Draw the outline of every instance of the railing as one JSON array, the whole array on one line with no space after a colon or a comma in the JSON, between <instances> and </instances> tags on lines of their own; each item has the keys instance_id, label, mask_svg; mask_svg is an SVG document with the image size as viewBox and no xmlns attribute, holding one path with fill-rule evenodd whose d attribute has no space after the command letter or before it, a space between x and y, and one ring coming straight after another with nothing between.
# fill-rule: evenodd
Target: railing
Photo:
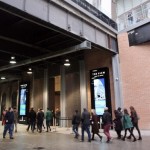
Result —
<instances>
[{"instance_id":1,"label":"railing","mask_svg":"<svg viewBox=\"0 0 150 150\"><path fill-rule=\"evenodd\" d=\"M145 3L125 13L118 17L117 24L118 22L118 31L120 31L128 27L136 24L140 22L149 18L150 20L150 2L146 3Z\"/></svg>"}]
</instances>

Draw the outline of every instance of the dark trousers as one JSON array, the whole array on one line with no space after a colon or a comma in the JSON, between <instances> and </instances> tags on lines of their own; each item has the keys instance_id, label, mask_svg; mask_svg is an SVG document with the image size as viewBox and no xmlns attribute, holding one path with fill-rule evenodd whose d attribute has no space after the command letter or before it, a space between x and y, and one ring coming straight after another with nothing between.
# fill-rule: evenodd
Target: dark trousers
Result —
<instances>
[{"instance_id":1,"label":"dark trousers","mask_svg":"<svg viewBox=\"0 0 150 150\"><path fill-rule=\"evenodd\" d=\"M46 124L47 130L47 132L49 128L51 130L50 126L51 124L51 120L46 120Z\"/></svg>"},{"instance_id":2,"label":"dark trousers","mask_svg":"<svg viewBox=\"0 0 150 150\"><path fill-rule=\"evenodd\" d=\"M115 130L117 134L119 140L121 137L121 130Z\"/></svg>"},{"instance_id":3,"label":"dark trousers","mask_svg":"<svg viewBox=\"0 0 150 150\"><path fill-rule=\"evenodd\" d=\"M14 124L5 124L3 135L4 139L8 130L9 130L10 138L14 137L13 136Z\"/></svg>"},{"instance_id":4,"label":"dark trousers","mask_svg":"<svg viewBox=\"0 0 150 150\"><path fill-rule=\"evenodd\" d=\"M132 128L127 128L126 127L125 132L123 139L125 139L127 134L127 130L128 131L130 132L130 136L131 136L135 139L136 139L131 129Z\"/></svg>"},{"instance_id":5,"label":"dark trousers","mask_svg":"<svg viewBox=\"0 0 150 150\"><path fill-rule=\"evenodd\" d=\"M139 138L141 138L141 134L138 126L138 123L134 123L132 129L131 127L131 131L133 134L134 126L138 132L139 136ZM130 136L131 136L131 135L130 134Z\"/></svg>"},{"instance_id":6,"label":"dark trousers","mask_svg":"<svg viewBox=\"0 0 150 150\"><path fill-rule=\"evenodd\" d=\"M88 139L90 142L91 138L90 127L90 125L82 125L82 141L84 141L84 131L86 131L88 135Z\"/></svg>"},{"instance_id":7,"label":"dark trousers","mask_svg":"<svg viewBox=\"0 0 150 150\"><path fill-rule=\"evenodd\" d=\"M73 130L75 134L75 137L78 137L79 133L78 135L78 124L73 124Z\"/></svg>"}]
</instances>

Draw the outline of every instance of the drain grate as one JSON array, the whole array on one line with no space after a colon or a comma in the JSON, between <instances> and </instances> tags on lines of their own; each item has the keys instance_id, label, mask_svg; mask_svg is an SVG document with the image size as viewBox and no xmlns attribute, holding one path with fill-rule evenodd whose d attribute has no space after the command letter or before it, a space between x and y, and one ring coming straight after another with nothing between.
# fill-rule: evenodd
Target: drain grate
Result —
<instances>
[{"instance_id":1,"label":"drain grate","mask_svg":"<svg viewBox=\"0 0 150 150\"><path fill-rule=\"evenodd\" d=\"M34 147L33 149L39 150L44 149L46 148L42 147Z\"/></svg>"}]
</instances>

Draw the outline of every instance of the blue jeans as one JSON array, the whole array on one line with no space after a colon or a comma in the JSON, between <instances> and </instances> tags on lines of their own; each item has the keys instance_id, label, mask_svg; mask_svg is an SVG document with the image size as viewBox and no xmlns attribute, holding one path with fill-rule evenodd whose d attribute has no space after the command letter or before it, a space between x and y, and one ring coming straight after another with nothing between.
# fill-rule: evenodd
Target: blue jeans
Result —
<instances>
[{"instance_id":1,"label":"blue jeans","mask_svg":"<svg viewBox=\"0 0 150 150\"><path fill-rule=\"evenodd\" d=\"M82 125L82 139L80 140L84 141L84 131L86 131L88 135L88 140L91 140L90 125Z\"/></svg>"},{"instance_id":2,"label":"blue jeans","mask_svg":"<svg viewBox=\"0 0 150 150\"><path fill-rule=\"evenodd\" d=\"M10 138L14 136L13 135L14 124L5 124L3 135L4 139L8 130L9 130Z\"/></svg>"}]
</instances>

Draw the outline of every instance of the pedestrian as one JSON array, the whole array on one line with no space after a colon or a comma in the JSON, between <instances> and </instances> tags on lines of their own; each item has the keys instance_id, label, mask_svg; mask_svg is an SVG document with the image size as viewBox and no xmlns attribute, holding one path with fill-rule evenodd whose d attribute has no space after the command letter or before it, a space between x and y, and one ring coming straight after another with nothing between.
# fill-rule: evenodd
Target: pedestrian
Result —
<instances>
[{"instance_id":1,"label":"pedestrian","mask_svg":"<svg viewBox=\"0 0 150 150\"><path fill-rule=\"evenodd\" d=\"M123 128L122 123L122 115L120 115L120 113L116 110L114 110L115 119L113 121L115 130L117 134L119 140L120 138L121 140L121 132Z\"/></svg>"},{"instance_id":2,"label":"pedestrian","mask_svg":"<svg viewBox=\"0 0 150 150\"><path fill-rule=\"evenodd\" d=\"M88 135L88 142L91 142L91 138L90 127L90 113L86 110L88 109L84 108L82 114L81 118L82 126L82 133L81 142L84 142L84 131L86 131Z\"/></svg>"},{"instance_id":3,"label":"pedestrian","mask_svg":"<svg viewBox=\"0 0 150 150\"><path fill-rule=\"evenodd\" d=\"M6 112L7 112L6 107L4 107L2 113L2 126L4 126L6 122L5 118Z\"/></svg>"},{"instance_id":4,"label":"pedestrian","mask_svg":"<svg viewBox=\"0 0 150 150\"><path fill-rule=\"evenodd\" d=\"M129 131L130 135L134 138L133 142L137 141L136 140L136 139L131 129L133 126L132 121L131 123L131 118L130 117L127 109L124 109L123 122L123 126L125 130L124 137L122 139L124 142L127 134L127 131Z\"/></svg>"},{"instance_id":5,"label":"pedestrian","mask_svg":"<svg viewBox=\"0 0 150 150\"><path fill-rule=\"evenodd\" d=\"M31 125L31 130L33 133L35 129L36 117L36 111L35 113L33 106L30 110L29 115L28 113L28 118L29 124L27 130L28 131Z\"/></svg>"},{"instance_id":6,"label":"pedestrian","mask_svg":"<svg viewBox=\"0 0 150 150\"><path fill-rule=\"evenodd\" d=\"M56 122L56 126L59 126L60 124L60 112L59 108L56 108L55 114Z\"/></svg>"},{"instance_id":7,"label":"pedestrian","mask_svg":"<svg viewBox=\"0 0 150 150\"><path fill-rule=\"evenodd\" d=\"M130 106L130 110L131 116L130 115L133 126L131 129L131 132L133 132L134 128L135 127L138 132L139 137L138 140L142 140L142 139L140 131L138 124L139 117L134 107L132 106ZM127 138L130 139L131 139L131 135Z\"/></svg>"},{"instance_id":8,"label":"pedestrian","mask_svg":"<svg viewBox=\"0 0 150 150\"><path fill-rule=\"evenodd\" d=\"M104 110L104 112L102 118L103 125L104 129L104 134L106 135L107 139L107 141L105 142L109 143L111 139L110 132L109 133L112 123L112 119L111 115L108 111L108 107L107 106Z\"/></svg>"},{"instance_id":9,"label":"pedestrian","mask_svg":"<svg viewBox=\"0 0 150 150\"><path fill-rule=\"evenodd\" d=\"M10 139L14 139L13 135L14 123L14 113L12 107L9 107L8 111L6 112L5 119L5 124L3 133L3 137L4 139L8 130L9 130Z\"/></svg>"},{"instance_id":10,"label":"pedestrian","mask_svg":"<svg viewBox=\"0 0 150 150\"><path fill-rule=\"evenodd\" d=\"M16 108L16 107L13 108L14 116L14 125L15 129L14 127L15 131L16 132L17 132L17 128L18 118L18 112Z\"/></svg>"},{"instance_id":11,"label":"pedestrian","mask_svg":"<svg viewBox=\"0 0 150 150\"><path fill-rule=\"evenodd\" d=\"M44 114L42 110L41 108L37 114L37 127L39 131L40 134L42 132L42 128L43 122Z\"/></svg>"},{"instance_id":12,"label":"pedestrian","mask_svg":"<svg viewBox=\"0 0 150 150\"><path fill-rule=\"evenodd\" d=\"M75 110L74 114L72 118L72 120L73 130L75 134L75 138L78 138L79 135L78 130L79 125L81 120L80 113L79 115L78 110Z\"/></svg>"},{"instance_id":13,"label":"pedestrian","mask_svg":"<svg viewBox=\"0 0 150 150\"><path fill-rule=\"evenodd\" d=\"M99 133L99 129L98 120L98 116L96 114L94 109L92 109L91 112L91 120L92 132L92 136L91 140L94 140L94 135L97 134L99 136L100 140L101 141L102 141L102 137Z\"/></svg>"},{"instance_id":14,"label":"pedestrian","mask_svg":"<svg viewBox=\"0 0 150 150\"><path fill-rule=\"evenodd\" d=\"M47 131L46 131L47 133L50 129L51 132L51 126L50 128L51 122L51 121L53 118L52 112L51 112L49 108L47 108L46 117L46 123Z\"/></svg>"}]
</instances>

